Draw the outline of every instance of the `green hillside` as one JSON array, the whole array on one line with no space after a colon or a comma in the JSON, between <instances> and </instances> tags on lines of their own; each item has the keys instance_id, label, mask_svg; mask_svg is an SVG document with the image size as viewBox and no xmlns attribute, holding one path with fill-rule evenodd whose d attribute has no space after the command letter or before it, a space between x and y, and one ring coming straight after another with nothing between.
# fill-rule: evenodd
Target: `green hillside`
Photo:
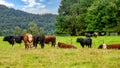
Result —
<instances>
[{"instance_id":1,"label":"green hillside","mask_svg":"<svg viewBox=\"0 0 120 68\"><path fill-rule=\"evenodd\" d=\"M9 8L3 5L0 5L0 35L9 35L13 34L13 31L16 26L20 27L22 30L27 29L28 28L28 24L31 22L35 23L36 25L37 23L38 29L43 28L44 29L46 34L54 30L55 30L55 25L54 25L56 17L56 15L50 14L42 14L44 15L32 14L28 13L18 10L12 9L14 8Z\"/></svg>"}]
</instances>

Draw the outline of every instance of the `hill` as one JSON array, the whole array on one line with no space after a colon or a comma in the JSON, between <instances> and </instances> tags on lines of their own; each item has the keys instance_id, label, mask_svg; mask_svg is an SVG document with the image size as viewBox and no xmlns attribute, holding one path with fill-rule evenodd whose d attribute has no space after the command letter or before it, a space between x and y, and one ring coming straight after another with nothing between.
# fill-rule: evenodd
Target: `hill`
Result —
<instances>
[{"instance_id":1,"label":"hill","mask_svg":"<svg viewBox=\"0 0 120 68\"><path fill-rule=\"evenodd\" d=\"M0 5L0 35L12 35L13 33L14 28L17 26L21 28L23 30L28 28L28 24L31 22L35 23L36 25L37 23L38 29L43 28L44 28L46 34L54 30L55 29L55 25L54 25L56 17L56 15L52 14L45 14L41 15L37 14L33 14L18 10L12 9L14 8L9 8L3 5Z\"/></svg>"}]
</instances>

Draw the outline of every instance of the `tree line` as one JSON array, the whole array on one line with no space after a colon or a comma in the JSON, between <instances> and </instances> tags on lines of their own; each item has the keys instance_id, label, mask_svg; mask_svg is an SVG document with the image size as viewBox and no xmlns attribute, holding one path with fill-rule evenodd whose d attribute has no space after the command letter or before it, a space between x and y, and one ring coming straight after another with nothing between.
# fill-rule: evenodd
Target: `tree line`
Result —
<instances>
[{"instance_id":1,"label":"tree line","mask_svg":"<svg viewBox=\"0 0 120 68\"><path fill-rule=\"evenodd\" d=\"M55 25L56 25L56 33L59 34L66 34L75 35L79 35L85 32L120 32L120 0L61 0L61 3L58 11L59 15L57 16L56 21L57 21Z\"/></svg>"}]
</instances>

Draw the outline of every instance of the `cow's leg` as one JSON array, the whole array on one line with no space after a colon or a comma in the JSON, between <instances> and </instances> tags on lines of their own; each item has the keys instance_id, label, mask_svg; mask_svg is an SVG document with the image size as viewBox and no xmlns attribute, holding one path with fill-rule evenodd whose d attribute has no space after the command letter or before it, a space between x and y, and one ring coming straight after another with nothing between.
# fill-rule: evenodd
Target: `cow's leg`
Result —
<instances>
[{"instance_id":1,"label":"cow's leg","mask_svg":"<svg viewBox=\"0 0 120 68\"><path fill-rule=\"evenodd\" d=\"M88 45L88 48L91 48L91 45Z\"/></svg>"},{"instance_id":2,"label":"cow's leg","mask_svg":"<svg viewBox=\"0 0 120 68\"><path fill-rule=\"evenodd\" d=\"M37 48L37 42L33 42L33 47Z\"/></svg>"},{"instance_id":3,"label":"cow's leg","mask_svg":"<svg viewBox=\"0 0 120 68\"><path fill-rule=\"evenodd\" d=\"M12 48L14 48L14 44L12 44Z\"/></svg>"},{"instance_id":4,"label":"cow's leg","mask_svg":"<svg viewBox=\"0 0 120 68\"><path fill-rule=\"evenodd\" d=\"M34 47L37 48L37 44L35 44Z\"/></svg>"},{"instance_id":5,"label":"cow's leg","mask_svg":"<svg viewBox=\"0 0 120 68\"><path fill-rule=\"evenodd\" d=\"M28 47L26 43L25 45L25 49L28 49Z\"/></svg>"},{"instance_id":6,"label":"cow's leg","mask_svg":"<svg viewBox=\"0 0 120 68\"><path fill-rule=\"evenodd\" d=\"M82 46L83 49L84 47L84 45L80 45Z\"/></svg>"},{"instance_id":7,"label":"cow's leg","mask_svg":"<svg viewBox=\"0 0 120 68\"><path fill-rule=\"evenodd\" d=\"M53 41L51 45L53 47L55 47L55 43Z\"/></svg>"},{"instance_id":8,"label":"cow's leg","mask_svg":"<svg viewBox=\"0 0 120 68\"><path fill-rule=\"evenodd\" d=\"M41 48L44 48L44 43L41 43Z\"/></svg>"},{"instance_id":9,"label":"cow's leg","mask_svg":"<svg viewBox=\"0 0 120 68\"><path fill-rule=\"evenodd\" d=\"M33 43L30 43L29 46L29 48L32 48L33 47Z\"/></svg>"},{"instance_id":10,"label":"cow's leg","mask_svg":"<svg viewBox=\"0 0 120 68\"><path fill-rule=\"evenodd\" d=\"M14 48L14 41L12 41L12 48Z\"/></svg>"},{"instance_id":11,"label":"cow's leg","mask_svg":"<svg viewBox=\"0 0 120 68\"><path fill-rule=\"evenodd\" d=\"M56 43L56 41L53 41L52 44L53 47L55 47Z\"/></svg>"}]
</instances>

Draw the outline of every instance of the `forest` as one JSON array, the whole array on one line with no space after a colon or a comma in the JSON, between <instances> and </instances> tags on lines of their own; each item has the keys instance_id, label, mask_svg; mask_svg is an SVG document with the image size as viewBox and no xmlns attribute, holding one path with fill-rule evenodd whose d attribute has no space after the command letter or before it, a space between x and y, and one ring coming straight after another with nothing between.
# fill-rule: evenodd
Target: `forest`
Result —
<instances>
[{"instance_id":1,"label":"forest","mask_svg":"<svg viewBox=\"0 0 120 68\"><path fill-rule=\"evenodd\" d=\"M69 34L73 36L74 35L80 35L85 32L120 32L120 0L62 0L59 8L58 11L59 14L56 19L57 23L55 24L56 26L56 33L61 34Z\"/></svg>"},{"instance_id":2,"label":"forest","mask_svg":"<svg viewBox=\"0 0 120 68\"><path fill-rule=\"evenodd\" d=\"M55 29L55 25L54 22L55 24L56 15L54 14L40 14L42 15L38 14L33 14L18 10L12 9L14 8L9 8L3 5L0 5L0 36L7 35L21 35L27 32L34 34L40 34L42 33L47 34L51 34L53 33Z\"/></svg>"},{"instance_id":3,"label":"forest","mask_svg":"<svg viewBox=\"0 0 120 68\"><path fill-rule=\"evenodd\" d=\"M52 14L32 14L24 12L25 11L15 10L16 9L5 7L7 6L0 5L0 35L19 35L23 34L27 32L31 33L34 35L43 34L43 33L47 35L55 34L60 35L60 34L67 35L65 34L73 36L78 35L82 35L82 33L91 32L115 32L120 33L120 0L61 0L60 7L59 5L58 11L58 15Z\"/></svg>"}]
</instances>

